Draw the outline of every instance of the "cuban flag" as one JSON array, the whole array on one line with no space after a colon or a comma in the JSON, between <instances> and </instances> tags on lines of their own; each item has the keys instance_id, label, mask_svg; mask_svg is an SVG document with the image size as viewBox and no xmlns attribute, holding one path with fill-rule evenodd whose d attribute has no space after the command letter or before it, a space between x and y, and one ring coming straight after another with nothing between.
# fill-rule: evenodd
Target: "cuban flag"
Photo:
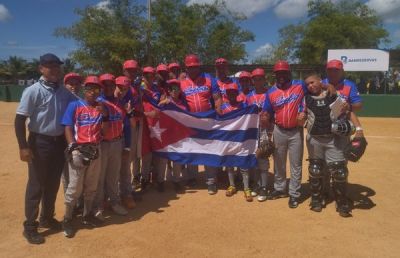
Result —
<instances>
[{"instance_id":1,"label":"cuban flag","mask_svg":"<svg viewBox=\"0 0 400 258\"><path fill-rule=\"evenodd\" d=\"M217 115L215 111L193 114L178 108L172 104L168 104L162 107L156 107L160 110L158 118L151 119L147 119L148 127L143 129L148 131L143 133L143 147L150 146L153 153L165 158L182 164L205 165L217 167L225 166L230 167L251 168L256 166L256 159L255 154L257 146L259 120L258 107L254 105L240 110L236 110L222 116Z\"/></svg>"}]
</instances>

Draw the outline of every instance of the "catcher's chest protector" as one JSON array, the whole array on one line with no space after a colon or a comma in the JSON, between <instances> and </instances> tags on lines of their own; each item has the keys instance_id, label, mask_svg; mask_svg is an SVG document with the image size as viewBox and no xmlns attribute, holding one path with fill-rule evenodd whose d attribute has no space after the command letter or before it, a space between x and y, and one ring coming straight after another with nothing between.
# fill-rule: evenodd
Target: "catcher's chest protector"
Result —
<instances>
[{"instance_id":1,"label":"catcher's chest protector","mask_svg":"<svg viewBox=\"0 0 400 258\"><path fill-rule=\"evenodd\" d=\"M323 96L325 97L318 97L309 95L305 95L305 99L307 110L307 129L310 135L327 135L332 134L331 129L332 124L330 103L334 103L335 97Z\"/></svg>"}]
</instances>

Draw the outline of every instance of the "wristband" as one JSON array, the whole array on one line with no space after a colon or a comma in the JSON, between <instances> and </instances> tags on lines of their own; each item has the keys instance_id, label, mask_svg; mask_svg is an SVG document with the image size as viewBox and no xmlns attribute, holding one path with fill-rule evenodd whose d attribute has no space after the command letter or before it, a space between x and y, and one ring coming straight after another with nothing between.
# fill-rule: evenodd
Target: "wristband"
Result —
<instances>
[{"instance_id":1,"label":"wristband","mask_svg":"<svg viewBox=\"0 0 400 258\"><path fill-rule=\"evenodd\" d=\"M359 126L357 126L356 129L356 131L363 131L363 128Z\"/></svg>"}]
</instances>

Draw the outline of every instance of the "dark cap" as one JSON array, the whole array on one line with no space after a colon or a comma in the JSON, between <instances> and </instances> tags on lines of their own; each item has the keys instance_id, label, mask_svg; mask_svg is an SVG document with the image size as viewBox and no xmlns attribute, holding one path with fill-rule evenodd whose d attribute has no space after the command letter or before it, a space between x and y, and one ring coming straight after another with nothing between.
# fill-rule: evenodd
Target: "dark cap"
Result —
<instances>
[{"instance_id":1,"label":"dark cap","mask_svg":"<svg viewBox=\"0 0 400 258\"><path fill-rule=\"evenodd\" d=\"M45 55L40 56L40 65L43 65L52 63L63 64L63 62L55 55L51 53L46 53L48 54L43 54Z\"/></svg>"}]
</instances>

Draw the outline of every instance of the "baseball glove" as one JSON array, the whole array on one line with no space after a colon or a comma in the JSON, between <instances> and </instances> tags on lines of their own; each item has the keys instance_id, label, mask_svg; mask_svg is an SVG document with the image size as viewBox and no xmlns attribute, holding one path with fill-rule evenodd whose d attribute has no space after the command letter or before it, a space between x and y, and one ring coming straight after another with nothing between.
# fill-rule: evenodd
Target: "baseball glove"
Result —
<instances>
[{"instance_id":1,"label":"baseball glove","mask_svg":"<svg viewBox=\"0 0 400 258\"><path fill-rule=\"evenodd\" d=\"M345 149L344 155L345 153L345 158L350 161L355 162L359 160L361 158L365 151L368 143L364 137L354 137L352 141L350 143Z\"/></svg>"},{"instance_id":2,"label":"baseball glove","mask_svg":"<svg viewBox=\"0 0 400 258\"><path fill-rule=\"evenodd\" d=\"M78 149L81 154L82 157L85 165L91 164L90 163L90 161L97 159L99 156L99 152L97 147L93 145L87 144L83 145L80 145Z\"/></svg>"},{"instance_id":3,"label":"baseball glove","mask_svg":"<svg viewBox=\"0 0 400 258\"><path fill-rule=\"evenodd\" d=\"M259 147L256 152L256 157L259 158L269 158L273 153L275 149L274 143L271 141L270 140L261 142L260 143Z\"/></svg>"}]
</instances>

